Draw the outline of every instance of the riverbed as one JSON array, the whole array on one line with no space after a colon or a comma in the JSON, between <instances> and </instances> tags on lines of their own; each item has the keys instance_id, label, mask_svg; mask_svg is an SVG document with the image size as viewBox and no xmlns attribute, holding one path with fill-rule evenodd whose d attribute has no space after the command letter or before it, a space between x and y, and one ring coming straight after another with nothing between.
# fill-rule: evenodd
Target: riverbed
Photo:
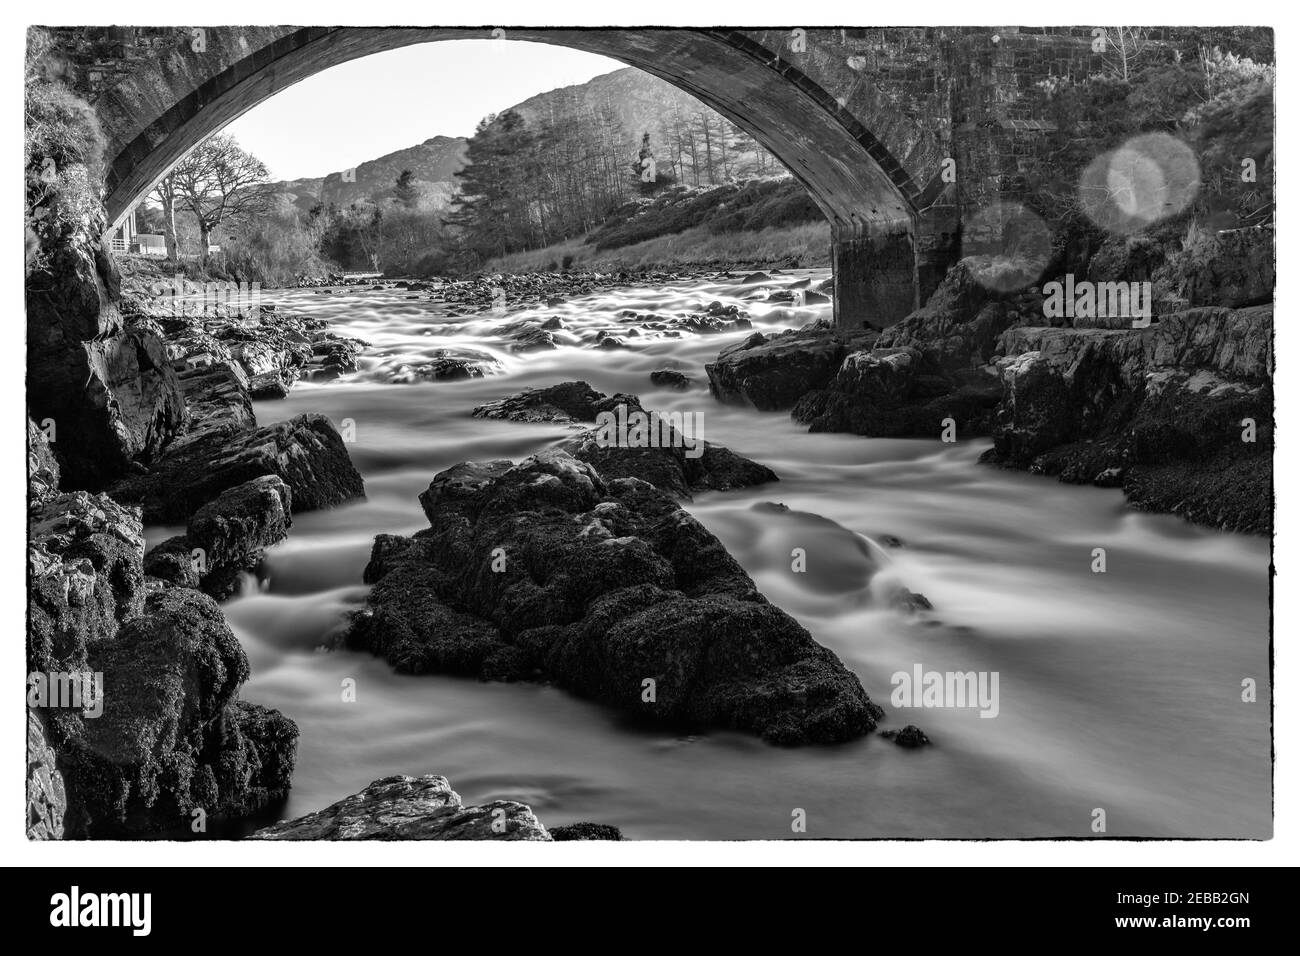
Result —
<instances>
[{"instance_id":1,"label":"riverbed","mask_svg":"<svg viewBox=\"0 0 1300 956\"><path fill-rule=\"evenodd\" d=\"M366 483L367 499L328 511L295 515L289 539L269 552L261 578L223 607L253 666L242 697L284 711L302 731L291 796L278 817L315 811L390 774L444 774L468 804L494 799L523 800L549 826L582 820L614 824L632 839L1091 837L1101 808L1108 836L1264 838L1271 834L1268 541L1130 511L1119 493L979 465L989 441L886 440L808 433L786 415L718 404L708 393L703 366L724 346L749 334L632 337L624 349L592 348L592 334L625 326L624 309L672 315L718 301L746 309L757 329L773 332L829 315L829 307L751 302L736 281L684 280L571 298L558 307L454 317L445 304L399 289L298 290L263 294L281 308L310 314L370 343L358 372L324 384L301 383L286 400L255 405L262 425L311 410L352 426L350 452ZM916 723L934 745L909 751L876 736L833 747L777 748L738 733L685 736L628 725L615 711L549 686L398 675L369 654L323 649L347 612L365 599L361 577L375 533L412 533L426 524L416 498L438 471L466 459L523 458L570 434L566 427L473 419L471 408L519 390L580 378L602 391L638 393L647 409L703 413L706 438L770 466L781 481L740 491L701 494L686 505L729 549L767 595L841 658L888 714L882 730ZM894 707L892 675L924 671L998 674L997 716L969 707ZM792 549L826 555L836 534L865 535L892 579L929 598L934 610L910 615L879 600L878 589L832 562L791 570ZM497 373L469 381L420 382L417 369L446 350L487 354ZM525 355L510 353L506 328L559 315L571 346ZM678 367L694 381L685 393L651 386L651 370ZM834 525L774 514L768 501L830 520ZM783 273L779 280L825 279L825 270ZM791 832L797 809L805 811L806 834ZM1254 703L1241 700L1247 679L1258 684ZM1097 548L1105 549L1105 572L1095 571ZM151 528L151 544L174 529Z\"/></svg>"}]
</instances>

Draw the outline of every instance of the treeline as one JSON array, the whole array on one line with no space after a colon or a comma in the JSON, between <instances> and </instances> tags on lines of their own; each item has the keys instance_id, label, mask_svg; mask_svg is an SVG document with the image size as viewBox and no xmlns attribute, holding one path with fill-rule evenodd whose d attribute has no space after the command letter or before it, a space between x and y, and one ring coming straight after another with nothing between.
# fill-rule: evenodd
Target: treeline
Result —
<instances>
[{"instance_id":1,"label":"treeline","mask_svg":"<svg viewBox=\"0 0 1300 956\"><path fill-rule=\"evenodd\" d=\"M491 258L544 247L592 232L629 201L653 197L674 184L710 187L784 169L752 139L712 110L684 111L679 103L651 130L627 130L612 105L589 105L575 96L558 100L549 112L530 122L514 110L484 119L468 143L468 165L457 174L459 190L446 221L454 230L453 246L448 251L449 265L468 270Z\"/></svg>"}]
</instances>

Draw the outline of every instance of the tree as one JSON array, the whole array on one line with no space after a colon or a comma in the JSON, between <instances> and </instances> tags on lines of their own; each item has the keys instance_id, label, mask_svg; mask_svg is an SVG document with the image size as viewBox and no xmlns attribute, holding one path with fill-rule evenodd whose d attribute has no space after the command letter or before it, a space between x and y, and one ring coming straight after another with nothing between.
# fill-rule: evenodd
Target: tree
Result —
<instances>
[{"instance_id":1,"label":"tree","mask_svg":"<svg viewBox=\"0 0 1300 956\"><path fill-rule=\"evenodd\" d=\"M218 134L206 140L177 165L171 173L180 199L196 220L199 231L201 261L207 262L212 234L219 226L265 213L269 197L266 189L269 173L264 163L239 147L233 137Z\"/></svg>"},{"instance_id":2,"label":"tree","mask_svg":"<svg viewBox=\"0 0 1300 956\"><path fill-rule=\"evenodd\" d=\"M403 208L410 210L415 208L419 200L419 194L414 182L414 177L411 169L403 169L395 181L394 188L394 197Z\"/></svg>"},{"instance_id":3,"label":"tree","mask_svg":"<svg viewBox=\"0 0 1300 956\"><path fill-rule=\"evenodd\" d=\"M152 197L158 201L161 208L161 217L167 255L168 259L174 263L178 255L177 243L176 212L177 206L181 199L175 168L159 181L153 190Z\"/></svg>"},{"instance_id":4,"label":"tree","mask_svg":"<svg viewBox=\"0 0 1300 956\"><path fill-rule=\"evenodd\" d=\"M1101 57L1120 78L1127 82L1142 56L1149 48L1151 40L1148 28L1114 26L1105 28L1105 46Z\"/></svg>"},{"instance_id":5,"label":"tree","mask_svg":"<svg viewBox=\"0 0 1300 956\"><path fill-rule=\"evenodd\" d=\"M452 202L453 211L446 223L461 230L466 250L470 257L481 260L527 247L532 222L531 201L537 190L539 167L536 137L527 129L524 119L512 110L498 116L490 116L481 121L467 147L467 165L456 173L461 189Z\"/></svg>"}]
</instances>

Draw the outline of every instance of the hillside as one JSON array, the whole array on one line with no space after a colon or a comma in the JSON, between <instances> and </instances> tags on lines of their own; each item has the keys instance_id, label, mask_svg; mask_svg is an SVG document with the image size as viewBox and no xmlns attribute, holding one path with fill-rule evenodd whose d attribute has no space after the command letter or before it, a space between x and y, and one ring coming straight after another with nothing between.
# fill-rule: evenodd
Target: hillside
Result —
<instances>
[{"instance_id":1,"label":"hillside","mask_svg":"<svg viewBox=\"0 0 1300 956\"><path fill-rule=\"evenodd\" d=\"M415 146L393 152L361 164L353 170L354 181L345 181L343 171L331 173L325 177L284 181L272 184L272 190L304 212L319 202L344 206L360 200L372 200L389 196L395 180L405 168L412 171L422 207L432 209L444 208L454 191L454 175L464 164L466 139L459 137L449 137L439 135Z\"/></svg>"},{"instance_id":2,"label":"hillside","mask_svg":"<svg viewBox=\"0 0 1300 956\"><path fill-rule=\"evenodd\" d=\"M712 110L665 81L630 67L592 78L589 82L544 92L500 112L516 111L533 128L549 125L582 115L616 130L631 161L642 134L649 132L658 163L673 171L676 179L692 185L711 185L725 180L784 174L785 170L750 138L739 133ZM425 209L444 209L456 189L455 173L465 164L466 138L439 136L363 163L354 169L355 181L346 182L341 170L322 177L287 180L271 184L281 203L305 212L320 202L341 206L387 196L402 169L411 169Z\"/></svg>"}]
</instances>

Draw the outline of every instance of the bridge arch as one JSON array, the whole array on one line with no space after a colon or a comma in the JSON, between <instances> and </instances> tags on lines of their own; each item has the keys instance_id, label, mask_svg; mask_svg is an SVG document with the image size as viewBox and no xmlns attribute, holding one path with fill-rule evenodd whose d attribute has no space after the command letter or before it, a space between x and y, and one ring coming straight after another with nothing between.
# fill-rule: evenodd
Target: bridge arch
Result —
<instances>
[{"instance_id":1,"label":"bridge arch","mask_svg":"<svg viewBox=\"0 0 1300 956\"><path fill-rule=\"evenodd\" d=\"M494 42L526 41L562 45L608 56L656 76L688 92L746 131L786 165L830 221L835 246L861 253L863 244L889 248L878 269L857 270L867 290L836 289L837 312L851 298L861 312L888 320L909 312L917 303L912 239L922 190L902 164L844 105L790 61L740 31L681 28L605 29L502 28ZM257 104L311 75L353 59L414 44L461 39L492 40L491 29L386 27L214 27L181 29L184 35L157 38L166 53L126 72L93 102L109 139L105 205L114 228L170 168L199 143Z\"/></svg>"}]
</instances>

